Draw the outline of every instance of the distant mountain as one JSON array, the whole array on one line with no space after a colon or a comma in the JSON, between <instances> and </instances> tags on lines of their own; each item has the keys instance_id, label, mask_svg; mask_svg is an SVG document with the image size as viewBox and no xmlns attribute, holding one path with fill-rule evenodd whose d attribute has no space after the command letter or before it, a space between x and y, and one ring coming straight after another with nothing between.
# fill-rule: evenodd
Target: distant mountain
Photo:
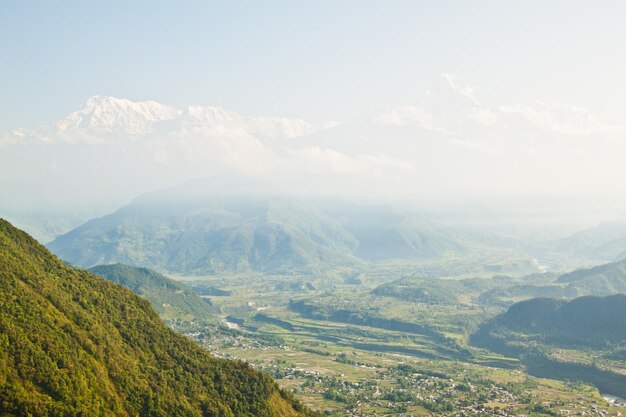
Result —
<instances>
[{"instance_id":1,"label":"distant mountain","mask_svg":"<svg viewBox=\"0 0 626 417\"><path fill-rule=\"evenodd\" d=\"M549 243L549 250L555 253L563 254L572 258L575 258L594 261L602 261L606 262L617 261L626 258L626 222L622 221L616 221L614 222L606 222L594 227L583 230L565 238L563 238Z\"/></svg>"},{"instance_id":2,"label":"distant mountain","mask_svg":"<svg viewBox=\"0 0 626 417\"><path fill-rule=\"evenodd\" d=\"M11 210L0 207L0 217L7 219L16 226L26 231L42 243L47 243L53 240L57 237L68 232L92 218L99 212L95 210L82 210L59 212L61 211L46 211L34 212Z\"/></svg>"},{"instance_id":3,"label":"distant mountain","mask_svg":"<svg viewBox=\"0 0 626 417\"><path fill-rule=\"evenodd\" d=\"M152 135L165 135L197 133L208 130L223 134L242 133L263 138L294 138L308 135L314 131L313 126L301 119L293 119L281 117L249 117L219 107L203 106L189 106L181 110L153 101L132 101L127 99L108 96L92 96L78 109L57 122L52 126L31 130L16 130L7 134L5 140L19 141L33 139L45 141L96 142L112 138L122 138L133 141Z\"/></svg>"},{"instance_id":4,"label":"distant mountain","mask_svg":"<svg viewBox=\"0 0 626 417\"><path fill-rule=\"evenodd\" d=\"M546 298L536 298L514 304L505 312L484 325L475 338L487 345L496 341L502 343L515 345L516 343L531 344L533 340L562 347L575 346L583 346L600 347L626 341L626 295L621 294L604 297L585 296L569 301Z\"/></svg>"},{"instance_id":5,"label":"distant mountain","mask_svg":"<svg viewBox=\"0 0 626 417\"><path fill-rule=\"evenodd\" d=\"M487 304L510 305L517 301L538 297L548 297L562 299L572 299L584 296L605 296L626 293L626 259L620 261L587 268L582 268L557 276L553 274L546 274L528 282L516 282L508 286L489 289L480 295L480 301Z\"/></svg>"},{"instance_id":6,"label":"distant mountain","mask_svg":"<svg viewBox=\"0 0 626 417\"><path fill-rule=\"evenodd\" d=\"M418 214L387 206L375 207L326 200L318 201L266 197L252 193L245 198L230 190L215 190L206 193L193 187L182 186L142 196L113 214L92 220L51 242L48 247L66 261L87 267L99 264L122 263L176 273L201 275L225 272L255 271L278 273L309 273L338 268L359 268L366 262L397 260L417 261L452 255L475 255L479 257L496 251L501 254L519 253L505 247L505 242L497 237L465 232L428 221Z\"/></svg>"},{"instance_id":7,"label":"distant mountain","mask_svg":"<svg viewBox=\"0 0 626 417\"><path fill-rule=\"evenodd\" d=\"M49 247L62 258L83 266L119 262L186 274L207 274L228 271L294 272L309 273L325 267L354 266L360 262L351 254L357 244L356 240L336 222L311 205L286 200L262 198L240 199L235 198L188 200L177 198L170 200L171 193L148 195L110 215L91 221L50 243Z\"/></svg>"},{"instance_id":8,"label":"distant mountain","mask_svg":"<svg viewBox=\"0 0 626 417\"><path fill-rule=\"evenodd\" d=\"M620 261L590 268L579 269L563 275L558 278L558 282L564 284L568 288L576 289L579 293L587 295L609 295L619 293L626 293L626 259Z\"/></svg>"},{"instance_id":9,"label":"distant mountain","mask_svg":"<svg viewBox=\"0 0 626 417\"><path fill-rule=\"evenodd\" d=\"M120 264L102 265L88 269L94 274L126 287L150 302L152 306L163 320L207 321L214 319L213 313L209 304L202 299L196 292L183 284L170 279L163 275L149 269Z\"/></svg>"},{"instance_id":10,"label":"distant mountain","mask_svg":"<svg viewBox=\"0 0 626 417\"><path fill-rule=\"evenodd\" d=\"M58 132L70 132L80 129L86 132L105 134L143 135L149 133L157 122L175 119L180 115L180 111L153 101L134 102L126 99L104 96L93 96L79 109L58 122L55 127Z\"/></svg>"},{"instance_id":11,"label":"distant mountain","mask_svg":"<svg viewBox=\"0 0 626 417\"><path fill-rule=\"evenodd\" d=\"M448 252L464 253L468 251L469 233L459 236L458 231L435 224L414 213L383 205L375 206L362 206L351 204L331 204L325 207L325 211L342 225L355 238L357 245L354 251L355 256L368 261L376 261L396 259L426 259L436 257Z\"/></svg>"},{"instance_id":12,"label":"distant mountain","mask_svg":"<svg viewBox=\"0 0 626 417\"><path fill-rule=\"evenodd\" d=\"M255 371L243 363L215 359L206 351L185 337L176 334L165 326L148 303L129 290L87 272L69 268L34 240L4 220L0 221L0 414L20 416L243 416L304 416L309 414L266 375Z\"/></svg>"}]
</instances>

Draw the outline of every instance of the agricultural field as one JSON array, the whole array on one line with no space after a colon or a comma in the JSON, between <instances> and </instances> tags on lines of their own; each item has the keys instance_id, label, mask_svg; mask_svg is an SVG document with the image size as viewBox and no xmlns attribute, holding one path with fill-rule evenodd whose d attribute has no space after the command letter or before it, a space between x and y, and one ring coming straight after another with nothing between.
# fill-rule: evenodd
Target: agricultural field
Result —
<instances>
[{"instance_id":1,"label":"agricultural field","mask_svg":"<svg viewBox=\"0 0 626 417\"><path fill-rule=\"evenodd\" d=\"M181 323L177 330L190 336L219 357L242 360L269 374L306 404L329 415L340 416L513 415L620 416L626 412L626 406L619 401L609 404L595 387L576 380L560 381L530 376L519 359L498 354L468 344L469 334L483 322L503 311L497 304L479 305L476 300L486 289L499 287L499 279L451 282L440 295L455 296L454 287L459 291L455 302L415 300L415 295L400 290L400 299L389 287L381 294L380 283L392 281L379 276L375 281L364 275L352 276L338 284L337 277L316 279L304 277L255 275L198 277L186 283L199 292L205 287L220 295L207 295L224 324L222 328L195 326ZM438 295L432 287L429 296Z\"/></svg>"}]
</instances>

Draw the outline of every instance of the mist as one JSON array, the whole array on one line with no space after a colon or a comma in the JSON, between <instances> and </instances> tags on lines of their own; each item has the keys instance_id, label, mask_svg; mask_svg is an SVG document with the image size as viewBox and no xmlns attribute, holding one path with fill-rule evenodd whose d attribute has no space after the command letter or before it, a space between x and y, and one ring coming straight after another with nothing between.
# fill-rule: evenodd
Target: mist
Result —
<instances>
[{"instance_id":1,"label":"mist","mask_svg":"<svg viewBox=\"0 0 626 417\"><path fill-rule=\"evenodd\" d=\"M624 126L605 124L583 107L541 103L485 106L458 77L443 73L413 104L376 110L351 120L314 124L301 119L281 117L250 117L224 108L194 106L178 109L155 102L138 102L112 97L94 97L53 125L5 132L0 138L1 191L5 197L2 207L33 210L122 205L138 195L196 179L217 182L223 188L247 181L262 183L267 192L288 196L402 202L425 206L487 205L497 209L522 205L526 211L568 211L618 213L626 208L626 199L620 190L626 177L626 145Z\"/></svg>"}]
</instances>

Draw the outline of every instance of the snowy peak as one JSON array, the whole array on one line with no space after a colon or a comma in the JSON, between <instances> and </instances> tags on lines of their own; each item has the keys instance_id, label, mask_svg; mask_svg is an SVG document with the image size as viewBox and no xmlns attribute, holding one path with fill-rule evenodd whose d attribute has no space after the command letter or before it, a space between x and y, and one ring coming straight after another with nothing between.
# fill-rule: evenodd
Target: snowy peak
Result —
<instances>
[{"instance_id":1,"label":"snowy peak","mask_svg":"<svg viewBox=\"0 0 626 417\"><path fill-rule=\"evenodd\" d=\"M283 138L290 139L305 136L313 132L313 126L301 119L297 119L270 117L247 117L235 112L229 111L219 107L189 106L183 113L181 117L182 123L187 127L203 127L229 129L240 129L251 135L266 138Z\"/></svg>"},{"instance_id":2,"label":"snowy peak","mask_svg":"<svg viewBox=\"0 0 626 417\"><path fill-rule=\"evenodd\" d=\"M443 115L451 115L460 116L464 114L470 113L476 108L482 107L472 92L472 88L467 86L461 86L456 77L450 74L441 74L438 81L428 88L419 103L421 108L427 112L440 117Z\"/></svg>"},{"instance_id":3,"label":"snowy peak","mask_svg":"<svg viewBox=\"0 0 626 417\"><path fill-rule=\"evenodd\" d=\"M154 101L135 102L125 99L106 96L93 96L78 110L56 123L56 132L64 136L76 132L97 136L118 135L134 137L142 137L150 134L167 133L167 129L181 130L207 129L217 131L234 130L254 136L277 138L294 138L312 133L313 129L311 125L300 119L261 117L248 117L219 107L203 106L190 106L181 111ZM160 122L169 123L156 126Z\"/></svg>"},{"instance_id":4,"label":"snowy peak","mask_svg":"<svg viewBox=\"0 0 626 417\"><path fill-rule=\"evenodd\" d=\"M179 117L180 112L174 108L151 101L134 102L130 100L106 96L93 96L78 110L72 113L65 118L56 123L56 129L61 132L65 132L79 129L88 131L92 133L117 134L123 134L135 136L143 135L151 131L153 124L160 121L171 120Z\"/></svg>"},{"instance_id":5,"label":"snowy peak","mask_svg":"<svg viewBox=\"0 0 626 417\"><path fill-rule=\"evenodd\" d=\"M474 95L472 87L460 84L459 80L454 75L443 73L431 87L426 90L416 106L403 106L386 110L376 117L375 121L385 124L404 125L416 125L426 129L448 131L468 125L478 125L489 126L495 123L497 118L497 113L488 108L484 107Z\"/></svg>"},{"instance_id":6,"label":"snowy peak","mask_svg":"<svg viewBox=\"0 0 626 417\"><path fill-rule=\"evenodd\" d=\"M226 110L220 107L204 106L189 106L182 112L181 119L184 123L199 125L230 125L240 123L244 118L243 116L237 113Z\"/></svg>"}]
</instances>

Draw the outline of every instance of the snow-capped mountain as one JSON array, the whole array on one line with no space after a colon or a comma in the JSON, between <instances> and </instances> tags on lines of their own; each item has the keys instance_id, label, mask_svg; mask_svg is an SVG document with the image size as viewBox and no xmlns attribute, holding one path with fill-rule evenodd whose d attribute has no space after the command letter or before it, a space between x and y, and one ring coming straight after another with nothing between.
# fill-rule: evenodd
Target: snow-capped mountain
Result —
<instances>
[{"instance_id":1,"label":"snow-capped mountain","mask_svg":"<svg viewBox=\"0 0 626 417\"><path fill-rule=\"evenodd\" d=\"M58 132L68 132L79 129L94 134L122 134L136 136L141 136L149 133L156 122L175 119L179 117L182 112L171 107L152 101L135 102L125 99L106 96L93 96L78 110L73 112L63 119L57 122L55 127Z\"/></svg>"},{"instance_id":2,"label":"snow-capped mountain","mask_svg":"<svg viewBox=\"0 0 626 417\"><path fill-rule=\"evenodd\" d=\"M301 119L295 119L272 117L247 117L235 112L229 111L220 107L189 106L182 113L180 120L180 125L186 128L199 127L210 127L214 128L219 127L225 129L240 129L254 136L273 138L285 138L290 139L305 136L311 134L314 130L312 125Z\"/></svg>"},{"instance_id":3,"label":"snow-capped mountain","mask_svg":"<svg viewBox=\"0 0 626 417\"><path fill-rule=\"evenodd\" d=\"M626 164L626 126L604 124L586 109L567 105L542 103L489 105L480 101L475 91L445 73L413 103L387 108L334 124L314 126L300 118L254 117L219 107L189 106L179 109L152 101L135 101L111 97L92 97L81 107L50 127L18 129L0 135L0 192L18 194L27 179L39 193L75 193L74 189L91 190L99 197L105 184L116 191L126 186L128 195L193 178L225 173L273 179L286 189L324 194L331 188L341 193L369 194L375 188L390 195L405 195L408 190L473 194L498 190L522 192L540 183L546 193L558 188L567 192L579 192L580 185L589 184L588 189L619 189L622 176L618 174ZM88 180L75 172L97 171L102 178ZM26 170L21 162L25 157L31 162ZM475 184L490 184L488 191Z\"/></svg>"},{"instance_id":4,"label":"snow-capped mountain","mask_svg":"<svg viewBox=\"0 0 626 417\"><path fill-rule=\"evenodd\" d=\"M416 105L401 106L385 110L374 117L374 121L384 124L403 126L415 126L430 130L451 131L458 129L467 129L468 125L477 125L489 126L495 123L497 118L496 112L482 105L474 95L471 88L459 85L455 77L449 74L442 74L437 82L427 89Z\"/></svg>"},{"instance_id":5,"label":"snow-capped mountain","mask_svg":"<svg viewBox=\"0 0 626 417\"><path fill-rule=\"evenodd\" d=\"M220 107L190 106L182 110L153 101L133 101L126 99L107 96L92 96L80 108L57 122L51 127L46 126L36 129L17 129L0 136L0 144L18 143L31 140L42 142L68 142L77 143L81 142L96 143L107 141L113 138L123 141L127 139L136 140L149 136L172 136L182 131L202 136L203 132L229 132L231 136L235 134L261 138L290 139L310 135L314 130L314 126L301 119L295 119L275 117L249 117Z\"/></svg>"}]
</instances>

